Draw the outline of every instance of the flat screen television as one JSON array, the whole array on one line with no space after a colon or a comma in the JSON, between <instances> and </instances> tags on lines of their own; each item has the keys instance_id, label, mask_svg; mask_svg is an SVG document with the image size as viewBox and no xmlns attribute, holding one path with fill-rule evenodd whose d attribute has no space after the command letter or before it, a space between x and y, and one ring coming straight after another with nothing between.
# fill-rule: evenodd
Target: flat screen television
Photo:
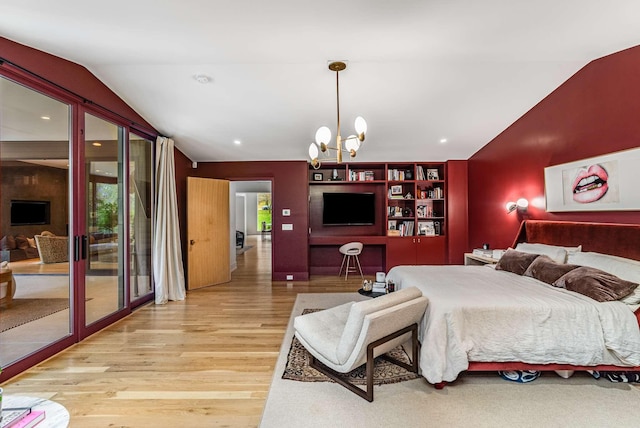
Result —
<instances>
[{"instance_id":1,"label":"flat screen television","mask_svg":"<svg viewBox=\"0 0 640 428\"><path fill-rule=\"evenodd\" d=\"M323 193L323 225L332 226L369 225L375 225L375 213L376 209L374 193L356 192L350 193Z\"/></svg>"},{"instance_id":2,"label":"flat screen television","mask_svg":"<svg viewBox=\"0 0 640 428\"><path fill-rule=\"evenodd\" d=\"M10 215L10 222L12 226L25 225L31 225L50 224L50 201L11 200Z\"/></svg>"}]
</instances>

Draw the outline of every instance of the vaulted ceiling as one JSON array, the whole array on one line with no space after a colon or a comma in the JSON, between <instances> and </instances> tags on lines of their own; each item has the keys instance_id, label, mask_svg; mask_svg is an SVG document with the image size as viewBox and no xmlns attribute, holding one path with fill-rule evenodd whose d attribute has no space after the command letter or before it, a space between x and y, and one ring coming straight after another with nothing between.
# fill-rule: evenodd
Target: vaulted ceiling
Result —
<instances>
[{"instance_id":1,"label":"vaulted ceiling","mask_svg":"<svg viewBox=\"0 0 640 428\"><path fill-rule=\"evenodd\" d=\"M370 127L356 161L444 160L468 158L586 64L602 56L637 45L640 40L640 3L636 0L548 0L526 1L500 0L341 0L305 1L301 0L237 1L207 0L155 1L149 0L90 2L83 0L59 0L51 3L34 0L2 0L0 8L0 36L48 52L85 66L158 130L176 141L176 146L194 161L307 159L307 150L321 124L336 130L336 99L335 74L327 69L328 60L347 60L347 69L340 73L340 110L343 136L352 133L355 116L364 115ZM201 84L195 77L201 75L210 80Z\"/></svg>"}]
</instances>

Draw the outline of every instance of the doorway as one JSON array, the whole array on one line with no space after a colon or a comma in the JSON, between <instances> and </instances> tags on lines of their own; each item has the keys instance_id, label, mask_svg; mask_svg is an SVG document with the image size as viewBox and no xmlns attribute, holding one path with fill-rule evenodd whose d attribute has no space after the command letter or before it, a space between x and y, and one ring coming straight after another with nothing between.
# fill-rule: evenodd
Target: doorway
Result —
<instances>
[{"instance_id":1,"label":"doorway","mask_svg":"<svg viewBox=\"0 0 640 428\"><path fill-rule=\"evenodd\" d=\"M232 251L232 270L236 269L242 262L241 258L251 258L259 256L259 265L262 270L270 273L272 269L272 259L273 251L270 239L266 239L265 228L269 230L268 238L270 238L271 222L266 220L271 218L272 210L272 182L265 180L254 180L252 181L232 181L230 185L230 198L232 202L230 207L233 212L230 217L232 221L230 233L234 236L235 251ZM244 235L244 241L241 246L239 241L235 240L238 231Z\"/></svg>"}]
</instances>

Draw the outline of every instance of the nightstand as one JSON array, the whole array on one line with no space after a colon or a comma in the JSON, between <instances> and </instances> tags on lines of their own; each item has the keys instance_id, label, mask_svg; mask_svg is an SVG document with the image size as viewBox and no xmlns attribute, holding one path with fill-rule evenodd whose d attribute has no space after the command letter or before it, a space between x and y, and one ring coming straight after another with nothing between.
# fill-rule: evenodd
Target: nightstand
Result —
<instances>
[{"instance_id":1,"label":"nightstand","mask_svg":"<svg viewBox=\"0 0 640 428\"><path fill-rule=\"evenodd\" d=\"M470 253L464 253L464 265L477 265L496 264L498 261L498 259L494 259L490 257L483 256L477 255Z\"/></svg>"}]
</instances>

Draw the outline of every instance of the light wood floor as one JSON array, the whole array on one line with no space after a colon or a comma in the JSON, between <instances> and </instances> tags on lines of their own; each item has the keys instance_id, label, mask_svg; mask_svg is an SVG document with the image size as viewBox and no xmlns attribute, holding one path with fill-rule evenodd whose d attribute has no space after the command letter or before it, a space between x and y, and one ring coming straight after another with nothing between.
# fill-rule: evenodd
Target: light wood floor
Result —
<instances>
[{"instance_id":1,"label":"light wood floor","mask_svg":"<svg viewBox=\"0 0 640 428\"><path fill-rule=\"evenodd\" d=\"M52 399L64 405L71 414L71 427L214 427L218 426L253 427L259 423L281 343L297 293L353 292L361 285L361 279L357 274L347 281L336 276L314 277L308 282L271 282L271 241L249 236L246 243L255 247L238 257L238 269L234 272L230 283L189 292L185 301L160 306L151 304L137 310L130 316L4 384L5 394L33 395Z\"/></svg>"}]
</instances>

